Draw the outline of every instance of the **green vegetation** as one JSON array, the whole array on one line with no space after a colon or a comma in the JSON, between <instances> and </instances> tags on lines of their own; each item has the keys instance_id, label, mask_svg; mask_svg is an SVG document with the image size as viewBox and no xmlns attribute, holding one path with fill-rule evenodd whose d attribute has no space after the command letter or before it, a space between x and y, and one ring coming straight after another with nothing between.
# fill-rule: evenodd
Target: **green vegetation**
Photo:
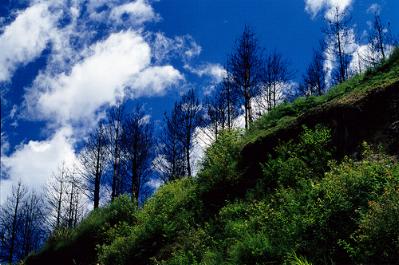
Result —
<instances>
[{"instance_id":1,"label":"green vegetation","mask_svg":"<svg viewBox=\"0 0 399 265\"><path fill-rule=\"evenodd\" d=\"M285 102L272 109L268 114L261 117L254 122L244 137L243 145L250 142L254 142L260 137L274 133L279 129L285 127L295 121L297 118L306 113L329 107L329 106L339 104L349 104L367 95L369 91L387 87L399 81L399 48L396 48L389 59L378 67L369 70L362 74L359 74L348 80L332 88L325 94L321 96L300 97L291 102Z\"/></svg>"},{"instance_id":2,"label":"green vegetation","mask_svg":"<svg viewBox=\"0 0 399 265\"><path fill-rule=\"evenodd\" d=\"M288 141L277 143L273 150L264 150L261 175L253 177L251 184L243 185L249 179L244 173L246 167L240 165L240 152L247 143L285 126L304 113L315 108L327 108L328 104L349 103L356 97L361 97L372 88L379 89L399 81L399 53L397 49L391 59L377 69L368 72L338 86L324 96L298 99L292 103L283 104L255 122L251 130L243 136L237 131L224 132L207 151L200 171L196 178L185 178L171 182L163 186L138 210L127 197L120 197L105 208L95 210L75 230L56 233L41 252L28 258L26 264L73 264L72 259L80 264L214 264L399 264L399 165L397 158L386 155L383 151L376 151L364 142L361 154L338 159L331 141L332 129L320 126L312 128L302 127L301 135Z\"/></svg>"},{"instance_id":3,"label":"green vegetation","mask_svg":"<svg viewBox=\"0 0 399 265\"><path fill-rule=\"evenodd\" d=\"M96 209L89 214L86 219L82 221L76 229L56 229L40 252L34 255L28 256L26 263L31 264L52 264L72 264L75 262L86 264L93 264L96 260L96 248L97 244L101 244L109 241L112 236L122 232L126 227L136 223L134 214L137 210L136 203L131 200L128 196L121 196L105 207Z\"/></svg>"}]
</instances>

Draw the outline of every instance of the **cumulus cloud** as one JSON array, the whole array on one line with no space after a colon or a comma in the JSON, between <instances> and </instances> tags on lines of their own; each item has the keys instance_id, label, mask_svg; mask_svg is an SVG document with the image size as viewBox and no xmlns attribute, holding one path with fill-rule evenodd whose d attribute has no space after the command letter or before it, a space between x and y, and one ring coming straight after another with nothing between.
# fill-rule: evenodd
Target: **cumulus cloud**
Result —
<instances>
[{"instance_id":1,"label":"cumulus cloud","mask_svg":"<svg viewBox=\"0 0 399 265\"><path fill-rule=\"evenodd\" d=\"M136 74L150 63L150 50L148 45L144 42L143 38L134 32L128 31L113 34L103 41L92 45L89 49L91 54L80 62L74 65L70 73L63 73L54 77L44 75L38 77L35 83L38 87L37 103L39 111L48 118L55 117L61 121L70 121L88 118L102 105L106 103L112 103L119 96L123 96L123 87L128 82L132 75Z\"/></svg>"},{"instance_id":2,"label":"cumulus cloud","mask_svg":"<svg viewBox=\"0 0 399 265\"><path fill-rule=\"evenodd\" d=\"M10 194L12 185L16 183L20 180L29 187L34 189L38 189L45 185L52 173L64 161L66 166L71 166L77 161L73 145L74 143L71 137L72 133L71 128L65 127L59 130L51 137L47 140L41 141L34 141L32 140L25 144L20 145L10 156L2 155L2 170L6 171L7 178L1 180L0 191L0 204L5 200L8 194Z\"/></svg>"},{"instance_id":3,"label":"cumulus cloud","mask_svg":"<svg viewBox=\"0 0 399 265\"><path fill-rule=\"evenodd\" d=\"M136 76L132 80L129 91L132 97L134 98L142 96L162 95L165 91L165 88L175 85L181 80L185 80L184 79L183 75L171 65L165 66L156 66L150 67L141 72Z\"/></svg>"},{"instance_id":4,"label":"cumulus cloud","mask_svg":"<svg viewBox=\"0 0 399 265\"><path fill-rule=\"evenodd\" d=\"M130 94L136 97L145 95L149 96L163 93L165 89L183 78L179 71L171 66L151 66L151 52L150 47L139 33L131 30L111 34L108 38L92 45L87 52L88 56L73 66L70 72L53 76L45 74L41 75L36 79L32 94L28 98L28 104L38 111L42 118L53 119L62 124L84 120L93 120L93 116L100 107L109 104L114 104L117 99L125 97L125 88L129 86Z\"/></svg>"},{"instance_id":5,"label":"cumulus cloud","mask_svg":"<svg viewBox=\"0 0 399 265\"><path fill-rule=\"evenodd\" d=\"M57 20L57 16L48 10L48 5L44 3L39 3L30 7L19 13L14 21L10 25L6 26L3 33L0 37L0 81L9 81L13 73L19 64L24 65L38 57L46 47L56 29L55 24Z\"/></svg>"},{"instance_id":6,"label":"cumulus cloud","mask_svg":"<svg viewBox=\"0 0 399 265\"><path fill-rule=\"evenodd\" d=\"M128 3L113 7L110 13L110 18L115 21L121 23L127 20L133 24L143 24L144 22L153 21L159 19L159 18L154 11L151 5L150 5L144 0L136 0L136 1Z\"/></svg>"},{"instance_id":7,"label":"cumulus cloud","mask_svg":"<svg viewBox=\"0 0 399 265\"><path fill-rule=\"evenodd\" d=\"M344 11L351 6L353 0L305 0L305 9L313 18L317 16L320 12L324 11L325 13L325 17L328 19L332 18L334 13L337 8L340 13Z\"/></svg>"}]
</instances>

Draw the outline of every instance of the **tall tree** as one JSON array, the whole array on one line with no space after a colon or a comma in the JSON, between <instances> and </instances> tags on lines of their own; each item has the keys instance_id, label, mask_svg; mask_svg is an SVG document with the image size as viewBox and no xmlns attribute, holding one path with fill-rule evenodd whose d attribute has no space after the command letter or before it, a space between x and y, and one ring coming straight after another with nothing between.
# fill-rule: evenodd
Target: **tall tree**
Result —
<instances>
[{"instance_id":1,"label":"tall tree","mask_svg":"<svg viewBox=\"0 0 399 265\"><path fill-rule=\"evenodd\" d=\"M83 210L81 200L82 195L81 188L81 181L76 173L70 172L72 173L68 175L66 191L66 197L65 218L64 222L66 227L71 228L76 227L77 223L81 219Z\"/></svg>"},{"instance_id":2,"label":"tall tree","mask_svg":"<svg viewBox=\"0 0 399 265\"><path fill-rule=\"evenodd\" d=\"M53 229L57 229L62 226L63 218L63 214L67 187L68 185L69 171L64 162L58 167L57 171L53 173L51 179L46 188L46 197L47 203L49 210L48 221L48 225Z\"/></svg>"},{"instance_id":3,"label":"tall tree","mask_svg":"<svg viewBox=\"0 0 399 265\"><path fill-rule=\"evenodd\" d=\"M235 84L235 86L240 92L241 98L243 99L245 115L245 128L248 129L249 125L252 121L252 110L251 99L258 93L258 89L261 79L260 80L262 67L261 50L254 32L246 25L241 36L237 41L233 51L228 60L228 70Z\"/></svg>"},{"instance_id":4,"label":"tall tree","mask_svg":"<svg viewBox=\"0 0 399 265\"><path fill-rule=\"evenodd\" d=\"M121 103L119 103L115 106L114 106L109 110L108 115L107 133L108 141L108 152L111 159L113 172L112 173L111 198L113 199L119 195L122 191L122 177L121 173L122 155L122 143L123 125L124 105Z\"/></svg>"},{"instance_id":5,"label":"tall tree","mask_svg":"<svg viewBox=\"0 0 399 265\"><path fill-rule=\"evenodd\" d=\"M224 126L224 120L226 123L226 128L230 130L233 128L233 123L234 119L238 117L238 97L237 91L234 87L234 80L229 73L223 80L220 93L218 98L219 102L220 110L220 115Z\"/></svg>"},{"instance_id":6,"label":"tall tree","mask_svg":"<svg viewBox=\"0 0 399 265\"><path fill-rule=\"evenodd\" d=\"M32 251L38 249L44 241L48 233L45 222L46 215L47 213L42 196L33 191L29 191L20 181L16 186L13 186L11 195L7 198L5 203L0 208L0 262L4 261L9 264L13 264L26 256Z\"/></svg>"},{"instance_id":7,"label":"tall tree","mask_svg":"<svg viewBox=\"0 0 399 265\"><path fill-rule=\"evenodd\" d=\"M87 192L88 197L93 200L94 208L98 208L100 199L100 192L102 177L106 166L107 158L107 139L105 133L105 128L101 122L94 131L95 132L90 133L87 141L84 147L79 156L80 162L82 166L81 173L85 180L84 187Z\"/></svg>"},{"instance_id":8,"label":"tall tree","mask_svg":"<svg viewBox=\"0 0 399 265\"><path fill-rule=\"evenodd\" d=\"M313 56L311 62L307 68L305 75L303 76L303 80L304 94L308 96L312 95L316 95L320 96L325 92L326 86L326 82L325 78L326 74L324 67L324 57L321 51L317 50L314 50Z\"/></svg>"},{"instance_id":9,"label":"tall tree","mask_svg":"<svg viewBox=\"0 0 399 265\"><path fill-rule=\"evenodd\" d=\"M129 163L131 182L131 187L132 199L136 199L138 203L140 197L140 193L148 177L151 170L151 163L153 143L153 126L151 121L143 110L142 106L138 105L133 111L125 120L123 124L123 139L124 153Z\"/></svg>"},{"instance_id":10,"label":"tall tree","mask_svg":"<svg viewBox=\"0 0 399 265\"><path fill-rule=\"evenodd\" d=\"M336 69L334 73L334 77L336 82L342 82L349 78L349 66L351 54L348 48L353 41L353 33L349 25L352 18L348 15L346 10L342 10L338 7L336 7L334 12L331 15L327 16L327 26L324 31L326 35L326 50L332 60L332 63L336 64Z\"/></svg>"},{"instance_id":11,"label":"tall tree","mask_svg":"<svg viewBox=\"0 0 399 265\"><path fill-rule=\"evenodd\" d=\"M158 145L159 149L158 154L159 154L155 162L155 167L160 174L160 176L164 182L171 181L178 178L185 176L185 163L183 146L180 135L180 126L181 126L178 114L180 110L178 104L175 104L170 114L168 116L165 112L164 119L164 124Z\"/></svg>"},{"instance_id":12,"label":"tall tree","mask_svg":"<svg viewBox=\"0 0 399 265\"><path fill-rule=\"evenodd\" d=\"M367 65L375 66L383 60L385 60L390 50L390 47L394 45L395 42L390 29L390 23L386 24L382 22L381 18L378 12L375 12L371 30L369 34L369 43L368 45L369 49L368 54L362 56L364 60Z\"/></svg>"},{"instance_id":13,"label":"tall tree","mask_svg":"<svg viewBox=\"0 0 399 265\"><path fill-rule=\"evenodd\" d=\"M187 93L183 95L181 99L177 104L177 115L180 122L180 128L179 132L185 156L186 173L190 176L192 175L191 160L191 154L192 148L194 144L194 134L196 129L202 122L201 106L197 97L193 89L190 89Z\"/></svg>"},{"instance_id":14,"label":"tall tree","mask_svg":"<svg viewBox=\"0 0 399 265\"><path fill-rule=\"evenodd\" d=\"M276 51L274 51L267 55L265 62L264 69L264 73L262 77L262 83L260 93L257 99L257 104L261 111L261 112L268 111L276 107L279 102L283 99L285 90L289 85L288 83L292 75L289 69L289 65L288 61L284 59L282 55Z\"/></svg>"},{"instance_id":15,"label":"tall tree","mask_svg":"<svg viewBox=\"0 0 399 265\"><path fill-rule=\"evenodd\" d=\"M7 199L4 205L0 209L0 229L3 230L4 235L1 239L1 244L0 251L2 252L0 256L1 260L8 262L8 264L13 264L16 259L18 258L16 254L18 245L17 244L17 233L19 232L22 219L22 213L21 209L23 205L27 191L20 181L17 185L12 187L12 193Z\"/></svg>"},{"instance_id":16,"label":"tall tree","mask_svg":"<svg viewBox=\"0 0 399 265\"><path fill-rule=\"evenodd\" d=\"M20 257L26 257L30 252L39 248L45 239L48 234L48 230L45 225L45 221L47 213L43 197L39 194L33 191L30 191L27 196L22 208L22 222L20 242Z\"/></svg>"},{"instance_id":17,"label":"tall tree","mask_svg":"<svg viewBox=\"0 0 399 265\"><path fill-rule=\"evenodd\" d=\"M233 128L234 119L238 117L239 111L238 113L237 95L236 91L233 87L233 82L227 76L217 87L213 93L205 98L204 103L205 117L203 127L203 134L207 138L203 141L209 144L212 140L217 139L218 134L223 130Z\"/></svg>"}]
</instances>

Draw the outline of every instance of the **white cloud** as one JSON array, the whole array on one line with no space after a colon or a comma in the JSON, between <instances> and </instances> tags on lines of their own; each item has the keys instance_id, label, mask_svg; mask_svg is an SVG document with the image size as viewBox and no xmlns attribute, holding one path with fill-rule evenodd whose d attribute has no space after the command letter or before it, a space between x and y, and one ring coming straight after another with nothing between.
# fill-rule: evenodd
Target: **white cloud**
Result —
<instances>
[{"instance_id":1,"label":"white cloud","mask_svg":"<svg viewBox=\"0 0 399 265\"><path fill-rule=\"evenodd\" d=\"M162 32L158 32L150 35L150 39L149 41L152 45L152 49L155 61L158 63L166 62L170 60L171 58L180 57L184 63L197 56L201 53L202 49L200 45L189 35L179 36L172 38L167 37Z\"/></svg>"},{"instance_id":2,"label":"white cloud","mask_svg":"<svg viewBox=\"0 0 399 265\"><path fill-rule=\"evenodd\" d=\"M124 23L124 17L126 16L128 21L133 24L137 25L142 24L145 22L152 21L159 19L159 18L155 13L152 7L144 0L136 0L136 1L128 3L113 7L110 13L110 18L115 21L120 23Z\"/></svg>"},{"instance_id":3,"label":"white cloud","mask_svg":"<svg viewBox=\"0 0 399 265\"><path fill-rule=\"evenodd\" d=\"M191 42L191 46L187 51L186 49L185 54L190 60L193 56L194 57L198 56L201 52L202 51L202 47L199 45L194 41Z\"/></svg>"},{"instance_id":4,"label":"white cloud","mask_svg":"<svg viewBox=\"0 0 399 265\"><path fill-rule=\"evenodd\" d=\"M129 31L111 34L106 40L92 45L89 49L91 54L82 61L74 65L70 73L63 73L54 77L44 76L40 76L34 83L43 90L38 96L37 101L39 112L48 118L53 116L59 121L70 121L91 118L94 112L101 106L107 103L113 103L117 97L123 96L123 91L124 87L132 75L137 73L150 63L150 50L148 45L144 42L143 38L134 32Z\"/></svg>"},{"instance_id":5,"label":"white cloud","mask_svg":"<svg viewBox=\"0 0 399 265\"><path fill-rule=\"evenodd\" d=\"M206 63L197 67L192 67L186 64L185 67L186 69L199 76L200 77L207 76L211 77L211 78L214 83L218 83L222 81L225 76L226 78L227 72L224 68L224 67L219 64Z\"/></svg>"},{"instance_id":6,"label":"white cloud","mask_svg":"<svg viewBox=\"0 0 399 265\"><path fill-rule=\"evenodd\" d=\"M343 12L344 11L351 6L353 0L305 0L305 10L314 18L319 12L324 11L325 11L325 16L327 19L331 19L337 7L339 12Z\"/></svg>"},{"instance_id":7,"label":"white cloud","mask_svg":"<svg viewBox=\"0 0 399 265\"><path fill-rule=\"evenodd\" d=\"M3 33L0 37L0 81L8 81L19 64L24 65L38 57L46 47L56 29L55 25L56 21L56 15L51 13L48 9L48 5L44 3L38 3L26 9L18 15L14 21L10 25L6 26Z\"/></svg>"},{"instance_id":8,"label":"white cloud","mask_svg":"<svg viewBox=\"0 0 399 265\"><path fill-rule=\"evenodd\" d=\"M129 86L131 95L136 97L146 95L162 94L165 89L183 78L179 72L171 66L151 66L151 49L140 34L134 31L125 31L112 34L105 40L92 45L88 50L87 55L84 59L73 66L70 72L52 76L48 74L41 74L35 81L33 91L27 98L27 105L38 111L42 118L52 119L62 124L85 120L93 120L93 116L100 107L109 104L114 104L117 99L125 96L125 88Z\"/></svg>"},{"instance_id":9,"label":"white cloud","mask_svg":"<svg viewBox=\"0 0 399 265\"><path fill-rule=\"evenodd\" d=\"M170 65L166 66L156 66L150 67L141 72L136 76L135 76L130 84L130 96L136 98L141 96L162 95L166 88L177 84L179 81L185 79L180 72Z\"/></svg>"},{"instance_id":10,"label":"white cloud","mask_svg":"<svg viewBox=\"0 0 399 265\"><path fill-rule=\"evenodd\" d=\"M65 162L66 166L71 166L76 162L76 158L71 137L72 132L71 128L64 127L57 132L49 139L42 141L31 141L18 147L16 151L9 156L2 156L2 168L7 174L9 178L1 180L0 191L0 204L4 201L11 190L12 185L21 180L22 183L33 189L38 189L45 185L52 173L63 162Z\"/></svg>"}]
</instances>

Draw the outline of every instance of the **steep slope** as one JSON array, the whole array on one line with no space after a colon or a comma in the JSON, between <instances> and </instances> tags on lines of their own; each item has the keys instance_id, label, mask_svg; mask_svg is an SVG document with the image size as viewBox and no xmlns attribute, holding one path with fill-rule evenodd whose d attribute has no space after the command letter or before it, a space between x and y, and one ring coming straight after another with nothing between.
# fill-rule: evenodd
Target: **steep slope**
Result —
<instances>
[{"instance_id":1,"label":"steep slope","mask_svg":"<svg viewBox=\"0 0 399 265\"><path fill-rule=\"evenodd\" d=\"M27 258L25 264L239 264L356 264L399 264L399 210L399 165L397 159L399 152L399 48L389 60L378 68L339 85L321 97L300 98L291 103L284 103L255 122L243 137L239 132L225 132L208 150L197 178L186 178L166 184L140 209L136 209L127 198L122 197L103 209L96 210L75 230L59 231L61 235L55 235L42 251Z\"/></svg>"},{"instance_id":2,"label":"steep slope","mask_svg":"<svg viewBox=\"0 0 399 265\"><path fill-rule=\"evenodd\" d=\"M312 128L318 124L321 124L332 129L332 140L331 144L336 150L338 156L351 155L358 153L360 144L364 141L369 143L382 145L388 153L399 155L399 69L396 73L397 78L388 83L382 84L376 88L363 91L354 91L342 97L327 102L319 106L315 107L293 119L284 127L275 129L274 127L264 132L254 140L246 144L241 151L242 159L241 164L247 169L245 173L248 177L261 174L260 162L265 162L266 156L258 156L268 150L273 150L279 142L287 141L298 136L302 130L302 126L307 126Z\"/></svg>"}]
</instances>

